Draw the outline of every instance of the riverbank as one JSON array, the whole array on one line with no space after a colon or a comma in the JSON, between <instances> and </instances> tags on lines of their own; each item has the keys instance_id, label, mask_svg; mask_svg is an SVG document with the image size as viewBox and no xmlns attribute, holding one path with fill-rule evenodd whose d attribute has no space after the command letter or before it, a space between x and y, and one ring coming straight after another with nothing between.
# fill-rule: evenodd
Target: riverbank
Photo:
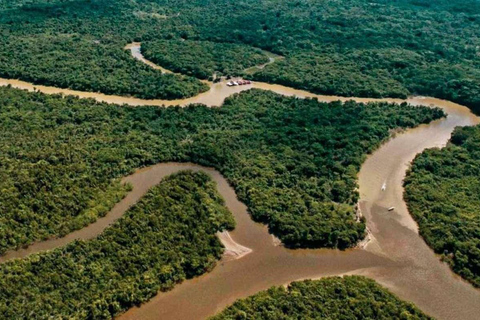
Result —
<instances>
[{"instance_id":1,"label":"riverbank","mask_svg":"<svg viewBox=\"0 0 480 320\"><path fill-rule=\"evenodd\" d=\"M22 80L0 78L0 86L9 86L30 91L38 91L47 94L52 94L73 95L82 98L90 98L102 102L124 105L137 106L186 106L192 104L203 104L209 107L220 107L226 98L234 94L254 88L271 91L286 96L294 96L300 98L315 98L322 102L343 101L347 101L351 100L364 103L373 102L380 102L399 103L406 102L415 105L439 105L449 102L441 99L426 97L411 97L407 99L387 98L371 98L345 97L329 95L322 95L316 94L303 90L296 89L284 86L260 82L254 82L250 85L240 86L227 86L227 80L216 83L206 81L202 81L211 87L209 90L196 96L189 98L172 100L152 99L144 99L114 95L108 95L101 93L88 92L47 86L37 85ZM153 68L167 73L172 72L163 68L144 58L140 50L140 43L131 43L124 48L130 50L134 57Z\"/></svg>"},{"instance_id":2,"label":"riverbank","mask_svg":"<svg viewBox=\"0 0 480 320\"><path fill-rule=\"evenodd\" d=\"M189 319L204 318L215 313L238 298L242 298L274 285L279 285L299 279L320 277L347 273L367 275L389 288L403 299L413 302L424 311L440 319L475 319L480 312L480 292L451 273L447 265L439 261L418 235L415 224L409 215L403 200L402 180L408 164L416 154L427 148L444 145L454 127L477 124L478 120L467 108L445 101L429 98L415 97L406 101L415 105L434 105L442 108L449 114L447 118L398 134L367 158L360 171L359 178L362 212L367 219L367 226L375 238L375 251L370 243L365 249L335 250L288 250L281 246L275 246L265 226L252 222L244 205L238 201L233 190L218 172L203 168L217 183L220 192L237 221L237 228L230 234L233 240L251 249L251 253L236 261L219 265L212 272L194 280L185 282L169 292L160 294L139 308L131 309L119 318L130 319ZM183 169L200 168L192 164L175 164L169 163L140 169L130 183L138 185L131 193L139 192L150 183L159 183L161 177ZM279 93L304 97L314 97L324 101L338 100L339 97L328 97L315 95L284 87L277 92L278 86L256 83ZM227 96L242 88L221 88ZM361 102L378 101L377 99L354 99ZM396 99L382 99L382 101L402 102ZM395 212L389 213L387 208L395 206ZM86 236L94 233L93 229L87 229ZM383 183L388 183L388 188L382 192Z\"/></svg>"},{"instance_id":3,"label":"riverbank","mask_svg":"<svg viewBox=\"0 0 480 320\"><path fill-rule=\"evenodd\" d=\"M136 59L153 68L153 69L160 70L163 74L167 74L174 73L174 72L164 68L144 58L144 57L141 52L141 43L139 42L134 42L125 46L124 50L128 50L130 51L132 56Z\"/></svg>"},{"instance_id":4,"label":"riverbank","mask_svg":"<svg viewBox=\"0 0 480 320\"><path fill-rule=\"evenodd\" d=\"M225 261L234 260L240 259L245 256L252 252L252 250L234 241L231 236L229 232L225 231L217 233L217 236L220 240L225 248L223 260Z\"/></svg>"},{"instance_id":5,"label":"riverbank","mask_svg":"<svg viewBox=\"0 0 480 320\"><path fill-rule=\"evenodd\" d=\"M163 163L155 166L141 169L130 175L122 179L122 183L128 183L134 188L104 216L88 226L60 238L54 238L44 241L37 242L25 248L9 251L0 257L0 264L16 258L23 258L36 253L56 249L76 240L87 240L95 238L99 235L108 227L121 218L126 211L136 203L154 186L158 184L166 177L177 172L184 170L200 171L205 172L211 176L217 183L222 182L222 185L228 185L225 179L215 169L187 163ZM252 250L235 242L227 231L216 234L225 248L225 259L230 260L239 259L251 252Z\"/></svg>"},{"instance_id":6,"label":"riverbank","mask_svg":"<svg viewBox=\"0 0 480 320\"><path fill-rule=\"evenodd\" d=\"M281 246L274 246L265 227L244 220L231 235L237 241L253 249L252 253L238 261L217 266L212 272L193 281L187 281L170 292L160 294L139 308L134 308L118 318L125 319L203 319L216 313L239 298L243 298L275 285L280 285L301 279L318 278L335 275L351 274L364 275L374 279L403 299L414 303L423 311L439 319L475 319L480 311L480 292L451 272L448 266L440 261L419 236L403 201L402 180L409 162L419 152L426 148L444 145L454 127L477 124L480 120L465 107L448 102L427 98L416 98L415 104L433 104L443 109L449 114L447 118L397 134L367 158L360 171L359 178L361 200L360 205L373 239L365 247L343 251L333 250L288 250ZM393 205L397 208L394 212L389 212L388 208ZM246 211L244 216L236 214L236 218L245 219ZM388 183L388 188L381 190L384 183ZM188 300L188 308L184 307Z\"/></svg>"}]
</instances>

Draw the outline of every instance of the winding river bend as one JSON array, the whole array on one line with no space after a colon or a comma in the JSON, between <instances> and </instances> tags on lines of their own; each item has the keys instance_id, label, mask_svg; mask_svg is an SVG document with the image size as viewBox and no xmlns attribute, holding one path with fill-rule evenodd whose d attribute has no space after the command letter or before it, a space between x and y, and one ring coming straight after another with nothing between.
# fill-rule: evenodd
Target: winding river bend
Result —
<instances>
[{"instance_id":1,"label":"winding river bend","mask_svg":"<svg viewBox=\"0 0 480 320\"><path fill-rule=\"evenodd\" d=\"M238 201L233 190L218 171L192 164L165 163L142 169L123 180L133 184L133 191L106 216L88 227L57 240L56 247L79 237L90 238L100 233L113 221L117 219L152 186L156 184L165 176L183 169L206 171L217 183L219 191L237 220L237 227L231 234L232 239L244 246L252 249L251 253L237 260L222 260L213 271L198 278L184 282L169 292L159 294L147 303L138 308L133 308L118 318L123 319L202 319L214 314L237 299L242 298L274 285L281 285L296 280L334 275L359 274L371 277L404 299L414 303L425 312L440 319L477 319L480 314L480 292L451 272L447 265L441 262L419 236L416 223L410 217L403 199L402 180L409 162L420 152L426 148L443 146L447 142L454 127L480 124L479 118L475 116L465 107L439 99L417 97L406 100L413 105L433 105L443 108L448 114L447 118L399 134L370 155L362 166L359 177L361 199L360 208L366 217L371 239L364 247L343 251L323 249L317 250L290 250L275 245L265 226L253 222L248 215L246 207ZM94 98L101 101L135 105L184 105L195 102L204 103L210 106L219 106L228 95L248 89L248 87L227 87L223 82L212 85L211 90L196 97L178 101L144 100L38 86L19 81L1 79L0 83L31 90L35 87L44 93L62 93ZM351 98L321 96L281 86L255 82L254 87L269 90L282 94L317 98L322 101L347 100ZM44 250L45 243L38 243L23 251L12 252L2 260ZM402 102L397 99L352 99L358 101L377 101ZM386 209L392 206L396 208L392 213Z\"/></svg>"},{"instance_id":2,"label":"winding river bend","mask_svg":"<svg viewBox=\"0 0 480 320\"><path fill-rule=\"evenodd\" d=\"M184 106L197 103L212 107L218 107L222 105L225 99L233 94L254 88L272 91L287 96L296 96L302 98L316 98L322 101L328 102L342 100L340 101L354 100L360 102L379 101L400 102L404 101L400 99L378 99L347 97L320 95L314 94L307 91L295 89L281 85L277 85L260 82L254 82L250 85L229 87L226 80L216 83L205 81L201 81L209 85L210 89L207 91L191 98L172 100L150 99L143 99L132 97L108 95L100 93L79 91L48 86L38 85L20 80L0 78L0 86L5 86L9 85L15 88L24 89L30 91L39 91L48 94L56 94L73 95L82 98L91 98L98 101L123 105L140 106L148 105L153 106ZM130 51L133 57L153 68L165 73L172 73L172 72L147 60L141 53L140 48L140 43L131 43L124 48ZM408 101L414 103L416 101Z\"/></svg>"}]
</instances>

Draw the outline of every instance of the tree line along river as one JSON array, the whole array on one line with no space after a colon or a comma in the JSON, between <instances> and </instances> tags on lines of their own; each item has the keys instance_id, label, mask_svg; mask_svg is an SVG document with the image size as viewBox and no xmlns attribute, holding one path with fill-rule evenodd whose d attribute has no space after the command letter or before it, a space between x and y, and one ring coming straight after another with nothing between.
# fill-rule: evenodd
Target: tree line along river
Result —
<instances>
[{"instance_id":1,"label":"tree line along river","mask_svg":"<svg viewBox=\"0 0 480 320\"><path fill-rule=\"evenodd\" d=\"M0 258L0 262L64 245L74 239L90 239L99 234L164 177L180 170L204 171L215 180L219 191L237 221L237 227L231 234L232 241L252 250L238 259L224 258L213 271L193 280L186 281L167 293L161 293L145 304L137 308L133 308L118 318L125 319L201 319L214 314L239 298L243 298L274 285L281 285L296 280L334 275L357 274L373 278L403 299L414 303L425 312L440 319L477 319L480 312L480 292L451 272L448 266L439 260L418 234L417 226L409 214L403 199L402 181L409 163L418 153L427 148L444 146L455 126L466 126L478 124L480 119L472 114L467 108L450 102L432 98L414 97L405 100L412 105L433 105L441 108L448 114L447 118L398 134L367 158L359 173L360 199L359 204L362 214L366 217L370 240L360 247L343 251L326 249L312 249L290 250L278 245L268 233L266 226L252 222L248 214L246 206L237 200L235 193L220 173L213 169L199 166L195 164L164 163L141 169L123 180L133 185L133 190L103 218L85 228L70 234L63 238L36 243L28 248L10 252ZM375 101L402 102L398 99L383 99L349 98L317 95L283 86L263 83L254 83L250 86L227 87L225 82L211 83L209 91L192 98L171 101L157 100L148 100L40 86L17 80L0 79L0 84L31 90L35 89L48 94L61 93L113 103L135 105L187 105L193 103L202 103L212 107L221 105L224 99L233 94L253 87L273 91L280 94L316 98L321 101L350 100L361 102ZM391 207L395 207L395 211L387 211Z\"/></svg>"}]
</instances>

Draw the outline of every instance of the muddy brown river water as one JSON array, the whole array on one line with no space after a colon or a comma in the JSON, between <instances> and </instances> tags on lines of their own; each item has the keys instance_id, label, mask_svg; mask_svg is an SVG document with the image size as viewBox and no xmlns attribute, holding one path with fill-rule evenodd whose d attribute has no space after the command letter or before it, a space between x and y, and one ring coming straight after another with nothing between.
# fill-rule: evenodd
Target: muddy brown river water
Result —
<instances>
[{"instance_id":1,"label":"muddy brown river water","mask_svg":"<svg viewBox=\"0 0 480 320\"><path fill-rule=\"evenodd\" d=\"M123 180L133 184L133 191L112 209L109 214L95 223L66 237L34 244L27 249L11 252L0 258L0 262L63 245L77 238L88 239L97 235L118 218L152 186L158 183L167 175L184 169L201 170L210 175L217 183L218 189L237 222L237 228L230 234L234 241L253 250L238 260L221 260L213 271L198 278L186 281L167 293L160 293L150 301L121 315L119 319L203 319L216 313L237 299L246 297L274 285L283 285L295 280L335 275L358 274L373 278L403 299L414 303L425 312L439 319L480 319L480 292L451 272L447 265L441 262L418 234L417 226L409 214L403 199L402 181L408 165L416 154L427 148L444 146L455 126L466 126L480 123L479 118L473 115L467 108L450 102L431 98L416 97L405 100L414 105L433 105L442 108L448 113L448 117L397 135L367 158L359 174L360 196L360 208L367 219L370 241L360 248L343 251L326 249L310 250L289 250L275 244L266 227L251 220L244 204L238 201L234 192L220 173L213 169L191 164L165 163L142 169ZM223 83L212 84L211 90L193 98L178 101L144 100L32 85L23 81L0 79L0 85L10 84L15 87L31 90L35 88L46 93L62 93L94 98L100 101L134 105L184 105L196 102L218 107L228 95L254 87L300 97L315 97L322 101L345 100L402 102L397 99L373 99L321 96L277 85L256 83L252 86L228 87ZM387 211L392 205L396 210Z\"/></svg>"},{"instance_id":2,"label":"muddy brown river water","mask_svg":"<svg viewBox=\"0 0 480 320\"><path fill-rule=\"evenodd\" d=\"M449 102L427 98L408 99L411 104L431 104L441 107L449 114L447 118L399 134L367 158L359 174L359 181L361 198L360 205L362 212L366 217L371 239L364 247L343 251L322 249L318 250L288 250L281 246L275 246L265 226L252 222L247 213L245 206L236 199L234 192L216 171L206 171L217 181L219 190L238 223L236 230L231 233L232 238L237 242L252 249L253 252L239 260L222 262L210 273L196 279L185 282L169 292L160 294L144 305L130 310L119 319L203 319L219 311L237 299L246 297L274 285L282 285L295 280L335 275L356 274L371 277L405 300L413 302L425 312L439 319L478 319L480 314L480 292L451 272L448 266L440 261L418 234L417 225L409 215L403 199L402 181L409 163L416 154L429 147L441 147L447 142L454 127L479 123L479 119L471 114L467 108ZM152 167L153 171L160 170L164 164ZM396 207L392 213L387 210L390 206ZM383 184L387 187L382 191Z\"/></svg>"}]
</instances>

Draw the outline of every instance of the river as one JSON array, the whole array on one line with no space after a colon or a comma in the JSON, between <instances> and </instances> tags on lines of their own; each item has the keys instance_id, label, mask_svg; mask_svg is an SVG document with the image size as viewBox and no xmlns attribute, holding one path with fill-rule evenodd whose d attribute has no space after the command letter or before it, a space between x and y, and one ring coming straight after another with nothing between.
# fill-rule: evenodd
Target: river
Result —
<instances>
[{"instance_id":1,"label":"river","mask_svg":"<svg viewBox=\"0 0 480 320\"><path fill-rule=\"evenodd\" d=\"M55 94L74 95L83 98L91 98L101 102L139 106L149 105L154 106L185 106L191 104L199 103L212 107L218 107L222 105L225 99L233 94L254 88L272 91L282 95L291 96L317 98L322 101L328 101L326 102L341 100L341 101L352 100L360 102L379 101L401 102L404 100L398 99L389 99L351 98L336 96L317 95L303 90L299 90L284 86L271 84L260 82L254 82L250 85L238 86L234 86L230 87L226 85L227 80L215 83L207 81L202 81L210 86L209 90L191 98L172 100L150 99L144 99L132 97L109 95L93 92L88 92L47 86L37 85L27 82L21 80L0 78L0 86L5 86L10 85L15 88L24 89L30 91L36 90L48 94ZM130 50L133 57L155 69L159 70L163 73L172 73L172 72L153 63L144 58L141 52L139 43L131 43L124 48Z\"/></svg>"},{"instance_id":2,"label":"river","mask_svg":"<svg viewBox=\"0 0 480 320\"><path fill-rule=\"evenodd\" d=\"M179 285L169 292L160 294L139 308L132 308L119 319L202 319L214 314L239 298L243 298L274 285L282 285L295 280L335 275L352 274L364 275L373 278L403 299L414 303L425 312L439 319L477 319L480 312L480 292L454 274L424 242L418 234L417 226L408 213L403 198L402 181L409 163L416 154L427 148L445 145L454 127L477 124L479 120L466 108L449 102L428 98L415 98L407 100L413 104L433 104L442 108L449 114L447 118L399 134L370 155L362 166L359 176L361 211L366 217L371 239L364 247L344 251L323 249L317 250L288 250L281 246L275 246L265 226L252 222L247 213L245 206L237 200L233 190L216 171L207 171L218 184L218 188L239 224L230 236L237 242L250 248L254 251L240 260L222 262L210 273ZM165 165L161 164L144 170L154 170L144 179L152 179ZM387 211L390 206L395 206L394 212ZM383 184L387 187L382 191ZM191 169L199 168L193 165Z\"/></svg>"},{"instance_id":3,"label":"river","mask_svg":"<svg viewBox=\"0 0 480 320\"><path fill-rule=\"evenodd\" d=\"M397 135L368 157L359 174L360 196L360 208L366 217L371 239L364 247L342 251L326 249L310 250L289 250L281 246L276 246L266 227L251 220L244 204L238 201L233 190L218 171L192 164L165 163L141 169L123 180L132 183L134 189L104 217L93 224L56 241L53 247L65 244L76 238L92 238L117 219L151 187L159 182L165 176L183 169L206 171L216 182L220 193L237 221L237 228L230 234L234 241L251 249L250 253L237 260L224 259L209 273L195 279L186 281L167 293L161 293L145 304L131 309L118 318L123 319L203 319L219 311L237 299L246 297L274 285L283 285L295 280L345 274L359 274L373 278L403 299L414 303L425 312L439 319L477 319L480 312L480 292L454 274L424 242L418 234L417 226L409 214L403 199L402 180L408 165L415 155L426 148L443 146L447 142L454 127L472 125L480 122L467 108L450 102L431 98L416 97L405 100L414 105L432 105L440 107L448 113L448 117ZM315 95L307 92L276 85L255 82L252 86L228 87L223 83L212 84L211 90L194 98L176 101L146 100L82 92L39 86L15 80L1 79L0 83L31 90L35 87L45 93L62 93L94 98L100 101L134 105L184 105L195 102L217 107L231 94L254 87L288 95L317 98L322 101L347 100L351 98ZM4 256L3 260L18 256L22 256L52 247L52 243L46 241ZM361 102L377 101L402 102L397 99L374 99L352 98ZM387 211L392 205L396 210Z\"/></svg>"}]
</instances>

